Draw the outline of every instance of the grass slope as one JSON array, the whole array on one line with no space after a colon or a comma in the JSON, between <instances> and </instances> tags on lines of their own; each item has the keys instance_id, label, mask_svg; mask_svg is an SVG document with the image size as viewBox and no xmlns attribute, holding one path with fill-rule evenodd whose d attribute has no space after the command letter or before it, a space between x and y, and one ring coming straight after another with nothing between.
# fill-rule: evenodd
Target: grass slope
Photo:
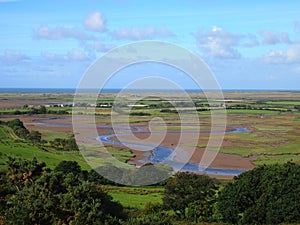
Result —
<instances>
[{"instance_id":1,"label":"grass slope","mask_svg":"<svg viewBox=\"0 0 300 225\"><path fill-rule=\"evenodd\" d=\"M113 198L115 201L119 201L123 206L127 207L140 208L144 208L146 204L150 202L155 203L162 203L163 191L164 189L161 187L126 187L106 186L102 186L102 188L108 192Z\"/></svg>"},{"instance_id":2,"label":"grass slope","mask_svg":"<svg viewBox=\"0 0 300 225\"><path fill-rule=\"evenodd\" d=\"M67 152L52 150L48 150L46 151L39 148L38 147L19 139L15 136L10 128L1 125L0 128L0 169L6 169L5 163L8 157L9 156L22 158L27 159L31 159L35 157L40 161L45 162L49 168L53 168L60 162L64 160L71 161L77 161L81 167L85 170L90 170L90 167L85 161L79 152Z\"/></svg>"}]
</instances>

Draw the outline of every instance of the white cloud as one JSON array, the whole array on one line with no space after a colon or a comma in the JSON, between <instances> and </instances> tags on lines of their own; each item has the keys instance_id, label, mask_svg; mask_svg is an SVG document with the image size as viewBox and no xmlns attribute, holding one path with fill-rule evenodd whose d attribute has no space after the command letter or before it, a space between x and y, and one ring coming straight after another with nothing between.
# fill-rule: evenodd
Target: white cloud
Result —
<instances>
[{"instance_id":1,"label":"white cloud","mask_svg":"<svg viewBox=\"0 0 300 225\"><path fill-rule=\"evenodd\" d=\"M0 61L2 61L2 62L7 64L11 64L28 60L30 59L27 55L23 54L18 51L12 50L7 50L3 53L5 54L0 55Z\"/></svg>"},{"instance_id":2,"label":"white cloud","mask_svg":"<svg viewBox=\"0 0 300 225\"><path fill-rule=\"evenodd\" d=\"M86 54L79 50L73 50L68 53L68 57L70 60L79 61L87 60L88 58L88 56Z\"/></svg>"},{"instance_id":3,"label":"white cloud","mask_svg":"<svg viewBox=\"0 0 300 225\"><path fill-rule=\"evenodd\" d=\"M95 37L91 35L89 35L75 28L69 28L61 26L51 27L50 27L47 25L41 25L34 33L34 37L40 39L57 40L69 38L76 39L81 41L88 40L95 40Z\"/></svg>"},{"instance_id":4,"label":"white cloud","mask_svg":"<svg viewBox=\"0 0 300 225\"><path fill-rule=\"evenodd\" d=\"M262 42L265 44L270 44L287 43L287 44L291 43L291 41L288 34L286 32L282 32L278 33L271 31L267 30L263 30L258 32L261 36L262 38Z\"/></svg>"},{"instance_id":5,"label":"white cloud","mask_svg":"<svg viewBox=\"0 0 300 225\"><path fill-rule=\"evenodd\" d=\"M48 61L80 61L89 60L90 58L83 52L79 50L73 50L65 54L57 54L46 52L42 54L42 58Z\"/></svg>"},{"instance_id":6,"label":"white cloud","mask_svg":"<svg viewBox=\"0 0 300 225\"><path fill-rule=\"evenodd\" d=\"M300 63L300 44L296 44L291 46L286 50L278 50L272 51L266 54L264 58L267 63L281 63L285 64L292 63Z\"/></svg>"},{"instance_id":7,"label":"white cloud","mask_svg":"<svg viewBox=\"0 0 300 225\"><path fill-rule=\"evenodd\" d=\"M276 51L271 51L264 56L265 61L268 63L272 63L276 64L278 63L282 63L286 62L286 52L285 52L282 50L274 50Z\"/></svg>"},{"instance_id":8,"label":"white cloud","mask_svg":"<svg viewBox=\"0 0 300 225\"><path fill-rule=\"evenodd\" d=\"M94 31L102 32L106 30L106 22L103 18L101 13L99 12L96 12L89 14L84 21L84 27L89 30Z\"/></svg>"},{"instance_id":9,"label":"white cloud","mask_svg":"<svg viewBox=\"0 0 300 225\"><path fill-rule=\"evenodd\" d=\"M210 56L222 58L239 58L240 56L239 52L235 49L233 47L239 44L239 42L242 37L243 36L239 35L233 34L219 27L215 26L213 26L211 30L205 31L199 30L195 36L197 41L198 46L202 51Z\"/></svg>"},{"instance_id":10,"label":"white cloud","mask_svg":"<svg viewBox=\"0 0 300 225\"><path fill-rule=\"evenodd\" d=\"M134 40L153 39L157 37L170 37L175 35L165 27L159 27L147 26L149 27L142 28L140 27L124 28L112 32L111 35L114 39L121 39Z\"/></svg>"}]
</instances>

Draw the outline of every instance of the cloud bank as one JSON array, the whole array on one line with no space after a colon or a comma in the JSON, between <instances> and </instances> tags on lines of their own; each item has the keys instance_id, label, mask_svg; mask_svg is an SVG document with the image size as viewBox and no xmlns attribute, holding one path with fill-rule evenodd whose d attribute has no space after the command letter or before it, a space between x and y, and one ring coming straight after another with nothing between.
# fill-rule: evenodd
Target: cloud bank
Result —
<instances>
[{"instance_id":1,"label":"cloud bank","mask_svg":"<svg viewBox=\"0 0 300 225\"><path fill-rule=\"evenodd\" d=\"M99 12L95 12L90 14L85 18L83 25L84 23L84 26L87 30L99 32L104 32L106 29L106 22L103 18L102 14Z\"/></svg>"}]
</instances>

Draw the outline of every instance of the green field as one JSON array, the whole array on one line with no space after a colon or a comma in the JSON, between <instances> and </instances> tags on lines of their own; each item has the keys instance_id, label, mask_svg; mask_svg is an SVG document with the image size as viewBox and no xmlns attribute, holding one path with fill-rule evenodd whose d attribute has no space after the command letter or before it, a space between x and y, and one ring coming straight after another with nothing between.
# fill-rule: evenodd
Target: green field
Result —
<instances>
[{"instance_id":1,"label":"green field","mask_svg":"<svg viewBox=\"0 0 300 225\"><path fill-rule=\"evenodd\" d=\"M0 164L0 169L5 169L5 163L8 157L9 156L23 158L27 159L31 159L35 157L40 161L46 162L48 167L53 168L61 161L65 160L70 161L77 161L84 170L90 170L90 166L86 162L78 151L76 152L66 152L47 149L48 150L43 150L36 146L25 141L19 139L13 136L12 135L12 131L8 127L0 125L0 147L1 151Z\"/></svg>"},{"instance_id":2,"label":"green field","mask_svg":"<svg viewBox=\"0 0 300 225\"><path fill-rule=\"evenodd\" d=\"M102 188L108 192L113 198L114 200L118 201L123 205L127 207L142 208L144 208L146 204L150 202L153 203L162 203L162 198L164 189L161 187L126 187L106 186L102 186Z\"/></svg>"}]
</instances>

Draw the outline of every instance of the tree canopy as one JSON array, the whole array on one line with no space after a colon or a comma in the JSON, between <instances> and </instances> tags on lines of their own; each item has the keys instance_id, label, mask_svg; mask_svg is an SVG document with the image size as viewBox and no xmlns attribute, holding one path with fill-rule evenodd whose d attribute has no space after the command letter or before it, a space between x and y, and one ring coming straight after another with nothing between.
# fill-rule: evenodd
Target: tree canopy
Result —
<instances>
[{"instance_id":1,"label":"tree canopy","mask_svg":"<svg viewBox=\"0 0 300 225\"><path fill-rule=\"evenodd\" d=\"M269 224L292 223L296 223L300 221L300 166L293 163L287 163L283 165L278 164L267 166L261 166L242 174L235 178L233 182L226 185L221 190L218 198L217 209L221 217L222 221L235 224L239 223L244 224Z\"/></svg>"},{"instance_id":2,"label":"tree canopy","mask_svg":"<svg viewBox=\"0 0 300 225\"><path fill-rule=\"evenodd\" d=\"M123 217L123 208L119 203L112 201L112 197L98 187L72 172L66 173L61 168L54 171L46 168L44 163L40 163L36 159L30 160L17 160L10 157L8 163L9 169L7 175L1 174L0 199L0 217L8 224L103 224L118 224L119 219ZM71 163L74 169L77 165Z\"/></svg>"},{"instance_id":3,"label":"tree canopy","mask_svg":"<svg viewBox=\"0 0 300 225\"><path fill-rule=\"evenodd\" d=\"M215 179L209 177L205 175L200 175L188 172L179 172L173 177L168 180L165 186L165 191L163 201L164 206L168 209L172 209L178 214L182 217L203 217L202 219L205 220L209 218L212 214L212 205L210 201L215 194L218 188L219 182ZM192 210L193 206L195 208L196 205L202 208L203 215L195 215L198 213L197 210ZM186 216L186 210L189 210L189 214ZM206 219L204 218L205 214L206 214Z\"/></svg>"}]
</instances>

